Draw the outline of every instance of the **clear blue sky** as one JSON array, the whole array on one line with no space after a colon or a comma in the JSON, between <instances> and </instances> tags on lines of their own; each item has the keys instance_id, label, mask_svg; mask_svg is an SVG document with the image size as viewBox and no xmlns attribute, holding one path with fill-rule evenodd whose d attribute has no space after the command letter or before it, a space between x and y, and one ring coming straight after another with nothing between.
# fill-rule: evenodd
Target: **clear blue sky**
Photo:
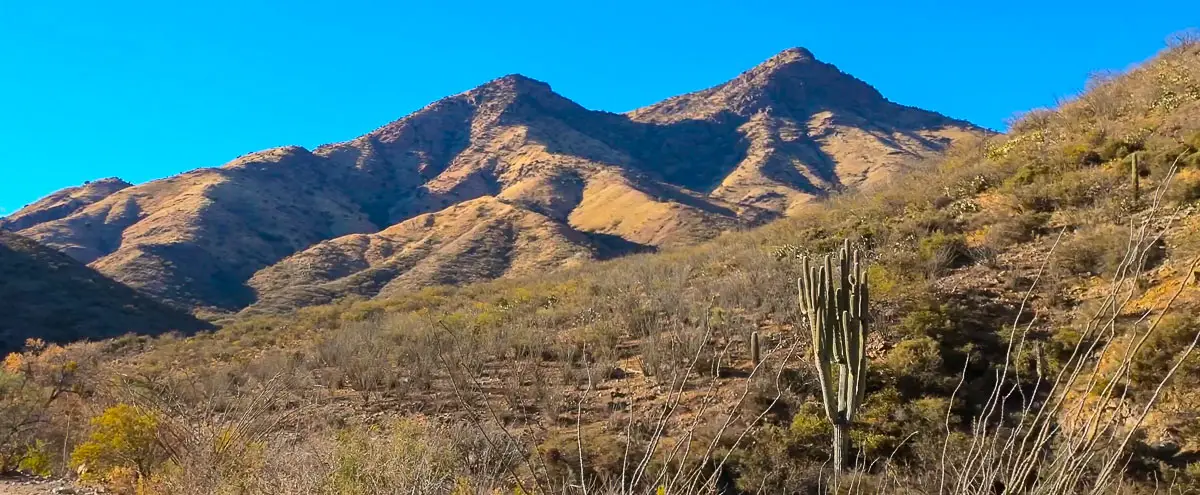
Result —
<instances>
[{"instance_id":1,"label":"clear blue sky","mask_svg":"<svg viewBox=\"0 0 1200 495\"><path fill-rule=\"evenodd\" d=\"M1200 4L1194 0L1001 2L827 1L610 1L601 2L311 1L208 0L194 1L0 0L0 213L11 212L59 188L113 175L138 183L203 166L216 166L249 151L290 144L310 147L352 138L438 99L508 73L521 73L550 83L555 90L589 108L620 112L721 82L785 48L799 46L878 87L891 100L922 107L997 129L1015 112L1048 104L1079 91L1090 71L1125 68L1156 53L1167 35L1200 22Z\"/></svg>"}]
</instances>

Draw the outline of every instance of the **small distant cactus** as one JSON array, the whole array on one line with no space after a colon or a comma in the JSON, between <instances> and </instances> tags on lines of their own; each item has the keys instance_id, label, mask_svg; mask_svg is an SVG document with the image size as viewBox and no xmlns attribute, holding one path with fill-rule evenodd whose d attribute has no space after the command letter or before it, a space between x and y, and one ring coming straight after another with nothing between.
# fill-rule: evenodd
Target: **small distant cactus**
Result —
<instances>
[{"instance_id":1,"label":"small distant cactus","mask_svg":"<svg viewBox=\"0 0 1200 495\"><path fill-rule=\"evenodd\" d=\"M855 415L864 398L867 362L866 351L869 300L866 274L858 249L851 250L848 239L838 254L839 267L835 273L830 255L825 255L822 267L810 266L809 257L802 257L803 271L798 281L800 309L809 324L812 334L812 353L818 374L825 414L834 427L834 467L840 471L846 469L850 458L849 430Z\"/></svg>"},{"instance_id":2,"label":"small distant cactus","mask_svg":"<svg viewBox=\"0 0 1200 495\"><path fill-rule=\"evenodd\" d=\"M761 361L761 349L759 336L759 332L755 331L751 333L750 343L752 363L754 366L758 366Z\"/></svg>"}]
</instances>

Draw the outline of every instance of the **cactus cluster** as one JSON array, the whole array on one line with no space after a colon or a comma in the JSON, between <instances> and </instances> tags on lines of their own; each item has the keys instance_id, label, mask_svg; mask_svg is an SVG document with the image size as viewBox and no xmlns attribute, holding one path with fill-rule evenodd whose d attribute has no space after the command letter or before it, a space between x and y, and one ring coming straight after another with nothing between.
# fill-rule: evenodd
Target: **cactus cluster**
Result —
<instances>
[{"instance_id":1,"label":"cactus cluster","mask_svg":"<svg viewBox=\"0 0 1200 495\"><path fill-rule=\"evenodd\" d=\"M812 332L812 353L818 373L825 413L834 428L834 467L839 470L846 469L850 453L849 428L864 397L867 361L865 348L868 329L868 284L860 253L846 241L838 254L838 265L835 270L831 257L827 255L820 266L812 266L808 257L802 258L803 272L798 281L800 309Z\"/></svg>"}]
</instances>

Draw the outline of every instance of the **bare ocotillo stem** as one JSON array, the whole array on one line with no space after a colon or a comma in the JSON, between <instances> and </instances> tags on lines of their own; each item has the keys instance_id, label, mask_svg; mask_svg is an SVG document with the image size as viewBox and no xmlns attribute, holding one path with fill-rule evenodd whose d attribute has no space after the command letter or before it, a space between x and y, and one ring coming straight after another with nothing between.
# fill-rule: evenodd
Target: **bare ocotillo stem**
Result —
<instances>
[{"instance_id":1,"label":"bare ocotillo stem","mask_svg":"<svg viewBox=\"0 0 1200 495\"><path fill-rule=\"evenodd\" d=\"M1137 159L1137 153L1133 153L1131 156L1131 180L1133 188L1133 200L1136 204L1140 199L1140 176Z\"/></svg>"},{"instance_id":2,"label":"bare ocotillo stem","mask_svg":"<svg viewBox=\"0 0 1200 495\"><path fill-rule=\"evenodd\" d=\"M865 348L868 329L868 286L865 272L858 249L851 251L848 239L838 253L838 266L835 271L832 258L825 255L822 266L811 266L809 257L803 257L803 272L798 281L800 308L809 325L812 335L812 352L822 393L822 400L827 418L834 427L834 465L837 470L845 470L850 456L849 428L864 395L867 363Z\"/></svg>"}]
</instances>

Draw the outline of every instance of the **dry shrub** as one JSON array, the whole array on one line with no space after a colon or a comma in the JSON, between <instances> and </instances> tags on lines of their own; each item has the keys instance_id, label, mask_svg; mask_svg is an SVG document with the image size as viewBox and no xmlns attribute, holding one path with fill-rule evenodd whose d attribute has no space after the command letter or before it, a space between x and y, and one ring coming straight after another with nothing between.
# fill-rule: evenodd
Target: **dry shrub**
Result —
<instances>
[{"instance_id":1,"label":"dry shrub","mask_svg":"<svg viewBox=\"0 0 1200 495\"><path fill-rule=\"evenodd\" d=\"M987 227L982 244L993 249L1000 250L1019 244L1031 241L1038 236L1044 233L1043 229L1049 217L1047 214L1032 212L1018 213L1014 212L993 219Z\"/></svg>"},{"instance_id":2,"label":"dry shrub","mask_svg":"<svg viewBox=\"0 0 1200 495\"><path fill-rule=\"evenodd\" d=\"M1056 254L1053 264L1062 277L1112 275L1125 257L1129 248L1129 229L1107 224L1082 229L1063 241Z\"/></svg>"}]
</instances>

